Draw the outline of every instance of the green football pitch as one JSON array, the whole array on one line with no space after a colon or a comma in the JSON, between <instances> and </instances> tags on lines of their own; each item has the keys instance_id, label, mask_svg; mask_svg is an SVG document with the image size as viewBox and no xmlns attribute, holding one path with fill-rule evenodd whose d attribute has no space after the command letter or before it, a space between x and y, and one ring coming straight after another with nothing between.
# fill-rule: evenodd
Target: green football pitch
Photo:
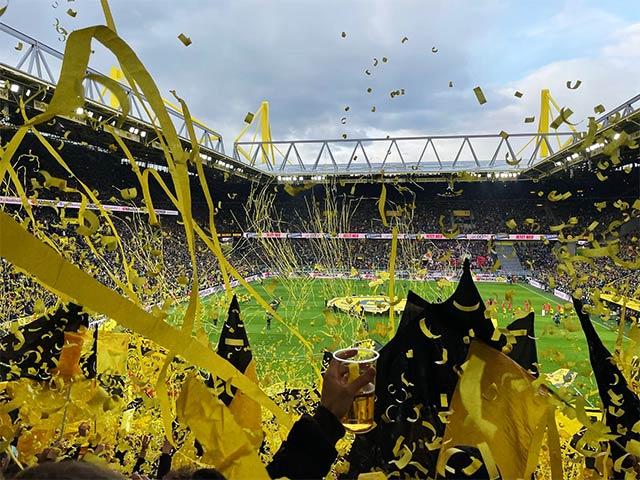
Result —
<instances>
[{"instance_id":1,"label":"green football pitch","mask_svg":"<svg viewBox=\"0 0 640 480\"><path fill-rule=\"evenodd\" d=\"M284 323L273 319L268 330L264 308L243 288L235 289L240 298L241 316L247 331L261 382L266 387L280 382L292 387L310 386L316 377L312 365L319 366L324 348L331 350L347 346L364 337L370 337L384 345L390 337L379 335L389 323L389 315L366 315L370 333L363 331L361 320L347 314L326 309L324 302L336 296L386 294L387 285L381 285L378 291L365 280L279 278L252 283L252 287L268 302L275 298L282 298L278 311ZM556 326L551 315L541 316L541 304L550 302L554 309L566 302L527 284L476 283L484 302L490 297L498 301L498 325L503 328L518 316L518 308L523 313L527 300L535 310L535 329L539 361L543 373L550 373L560 368L567 368L579 374L571 386L589 397L597 398L595 381L591 372L586 342L575 312L568 314L560 326ZM203 300L204 309L202 323L213 345L217 343L226 314L222 296L211 295ZM438 285L434 282L395 281L395 294L405 297L409 289L430 301L447 299L454 291L455 284ZM612 323L606 324L598 319L592 319L603 342L613 352L618 328ZM502 310L501 303L508 291L513 291L512 309L517 313ZM401 318L395 315L395 326ZM219 321L212 321L217 314Z\"/></svg>"}]
</instances>

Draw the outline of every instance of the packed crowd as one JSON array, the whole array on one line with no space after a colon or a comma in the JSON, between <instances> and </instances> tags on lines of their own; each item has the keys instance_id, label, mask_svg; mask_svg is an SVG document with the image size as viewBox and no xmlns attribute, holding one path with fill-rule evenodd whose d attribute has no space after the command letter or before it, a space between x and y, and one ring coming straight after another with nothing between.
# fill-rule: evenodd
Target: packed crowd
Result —
<instances>
[{"instance_id":1,"label":"packed crowd","mask_svg":"<svg viewBox=\"0 0 640 480\"><path fill-rule=\"evenodd\" d=\"M497 183L460 183L455 187L459 195L444 196L445 184L388 184L385 209L390 225L397 225L401 232L439 233L445 230L459 230L462 234L538 233L545 234L561 232L567 235L578 236L596 220L596 224L590 231L596 235L607 234L634 216L633 204L638 198L637 169L630 174L613 172L608 182L595 182L592 174L566 179L554 178L535 184L527 182ZM274 183L259 184L221 174L208 168L206 174L213 201L216 227L221 233L238 233L257 230L258 226L270 226L273 231L294 232L317 231L322 228L328 233L334 231L380 233L390 231L383 224L379 211L380 184L341 185L336 183L319 184L296 192ZM74 177L57 165L49 165L46 175L64 180L67 187L82 190L79 180L89 186L104 203L122 202L121 190L136 187L137 195L124 203L143 206L142 189L129 164L113 154L88 150L80 145L66 145L64 150ZM32 197L79 201L78 193L53 188L40 167L38 155L48 155L36 141L27 145L31 154L19 157L15 166L23 173L28 195ZM192 197L191 212L201 225L208 225L208 208L197 175L190 175ZM149 190L155 208L176 209L156 181L149 181ZM160 171L159 176L172 191L172 182L169 173ZM256 217L267 212L272 216L270 223ZM255 208L255 200L269 203L268 208ZM153 157L138 166L155 165ZM557 200L560 194L571 194L565 200ZM4 195L16 194L5 186ZM616 190L609 188L615 182Z\"/></svg>"},{"instance_id":2,"label":"packed crowd","mask_svg":"<svg viewBox=\"0 0 640 480\"><path fill-rule=\"evenodd\" d=\"M144 214L116 213L109 215L122 241L123 251L113 245L99 244L101 237L113 235L103 220L91 247L82 236L75 233L78 223L78 210L39 207L33 209L35 221L30 223L31 230L55 243L61 254L97 278L104 284L122 292L118 279L128 283L143 304L153 303L159 297L183 298L191 288L192 264L183 227L177 216L160 216L160 226L149 226ZM257 225L251 211L227 209L228 217L216 215L223 253L240 274L246 276L268 271L292 272L305 271L375 272L388 269L392 242L378 239L318 239L244 238L237 230ZM463 258L469 258L475 270L509 274L497 261L496 240L414 240L400 239L398 243L395 267L397 271L454 273ZM588 290L628 279L631 285L637 285L637 274L605 257L576 264L577 277L558 274L558 258L563 242L517 242L515 248L520 264L536 279L551 288L557 287L569 292L576 288L575 278L585 277L580 283ZM5 319L21 317L43 309L41 304L50 305L53 297L43 291L28 277L14 270L3 260L0 266L5 294L2 310ZM630 226L637 225L636 211L628 203L614 206L615 212L602 215L588 225L598 222L608 227L614 221L613 232L596 234L594 238L611 239L618 235L620 241L619 258L633 262L638 256L637 232ZM306 230L356 231L364 227L362 218L368 218L373 230L380 218L373 201L360 200L348 213L342 225L315 210L322 217L307 221ZM220 285L222 280L217 259L201 239L196 239L196 264L199 274L199 289ZM389 218L404 232L419 231L422 227L413 228L425 218L439 224L433 212L418 207L402 210L401 216ZM523 207L491 207L489 202L480 202L478 208L485 212L483 223L488 228L492 224L485 219L496 216L520 218L526 214ZM284 226L278 219L293 219L302 222L301 209L291 211L274 202L270 206L275 220L265 223L276 231ZM573 231L577 237L586 228L585 223L566 221L562 232L567 239ZM448 223L445 228L469 228L477 232L474 216L463 217L466 223ZM23 221L27 215L18 207L5 206L5 210ZM207 227L205 213L197 209L194 213L199 224ZM541 228L535 217L531 222L519 222L534 230ZM25 303L16 292L29 292ZM227 222L218 223L220 218L228 218ZM431 206L443 212L443 206Z\"/></svg>"}]
</instances>

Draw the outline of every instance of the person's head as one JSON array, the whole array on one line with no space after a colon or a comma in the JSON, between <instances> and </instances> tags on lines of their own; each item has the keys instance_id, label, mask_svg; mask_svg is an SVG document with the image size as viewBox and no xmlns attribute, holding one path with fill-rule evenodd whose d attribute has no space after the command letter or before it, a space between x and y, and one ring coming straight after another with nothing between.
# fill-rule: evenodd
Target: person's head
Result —
<instances>
[{"instance_id":1,"label":"person's head","mask_svg":"<svg viewBox=\"0 0 640 480\"><path fill-rule=\"evenodd\" d=\"M118 472L109 469L92 463L80 461L63 461L61 462L49 462L30 467L17 474L14 478L17 479L34 480L39 479L66 480L85 479L108 480L122 480L126 478Z\"/></svg>"},{"instance_id":2,"label":"person's head","mask_svg":"<svg viewBox=\"0 0 640 480\"><path fill-rule=\"evenodd\" d=\"M79 425L78 430L78 435L81 436L87 436L91 428L89 423L85 421L84 421Z\"/></svg>"},{"instance_id":3,"label":"person's head","mask_svg":"<svg viewBox=\"0 0 640 480\"><path fill-rule=\"evenodd\" d=\"M0 473L5 471L7 468L10 462L10 456L8 452L0 452Z\"/></svg>"}]
</instances>

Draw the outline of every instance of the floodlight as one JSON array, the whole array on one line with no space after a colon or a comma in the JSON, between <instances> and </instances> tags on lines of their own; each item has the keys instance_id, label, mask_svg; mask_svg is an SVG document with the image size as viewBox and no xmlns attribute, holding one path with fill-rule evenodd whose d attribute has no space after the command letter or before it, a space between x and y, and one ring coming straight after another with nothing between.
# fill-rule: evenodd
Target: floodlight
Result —
<instances>
[{"instance_id":1,"label":"floodlight","mask_svg":"<svg viewBox=\"0 0 640 480\"><path fill-rule=\"evenodd\" d=\"M19 92L20 88L21 87L17 84L11 84L10 89L11 91L15 93Z\"/></svg>"}]
</instances>

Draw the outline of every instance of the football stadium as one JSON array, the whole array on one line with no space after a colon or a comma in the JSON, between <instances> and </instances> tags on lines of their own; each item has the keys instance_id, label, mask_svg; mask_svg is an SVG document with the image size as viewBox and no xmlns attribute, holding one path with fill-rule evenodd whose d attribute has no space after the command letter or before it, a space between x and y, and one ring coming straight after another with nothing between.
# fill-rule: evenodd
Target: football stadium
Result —
<instances>
[{"instance_id":1,"label":"football stadium","mask_svg":"<svg viewBox=\"0 0 640 480\"><path fill-rule=\"evenodd\" d=\"M0 276L0 478L635 478L640 472L640 148L640 95L637 90L609 92L605 103L593 85L555 69L554 89L538 84L530 89L478 87L474 79L443 80L440 95L459 95L466 119L498 100L507 112L525 97L535 109L494 131L422 130L354 127L362 101L338 100L337 127L282 128L277 105L261 100L238 118L232 140L195 118L203 113L193 89L173 83L163 70L186 69L181 51L197 47L197 35L168 28L171 46L162 66L147 69L141 41L128 42L124 6L104 0L94 4L42 5L55 19L56 44L46 44L31 31L11 25L13 1L0 9L0 33L6 46L0 66ZM332 45L349 45L367 58L362 74L367 82L395 64L416 37L391 22L387 33L398 37L385 55L358 42L357 31L338 26L326 48L330 57L341 55ZM332 353L344 348L375 350L377 358L370 424L363 433L351 433L346 416L373 377L372 370L343 371ZM391 103L427 101L399 83L365 110L380 116ZM448 55L445 41L419 47L434 59ZM96 22L80 27L74 21L86 11ZM349 87L373 94L361 79Z\"/></svg>"}]
</instances>

